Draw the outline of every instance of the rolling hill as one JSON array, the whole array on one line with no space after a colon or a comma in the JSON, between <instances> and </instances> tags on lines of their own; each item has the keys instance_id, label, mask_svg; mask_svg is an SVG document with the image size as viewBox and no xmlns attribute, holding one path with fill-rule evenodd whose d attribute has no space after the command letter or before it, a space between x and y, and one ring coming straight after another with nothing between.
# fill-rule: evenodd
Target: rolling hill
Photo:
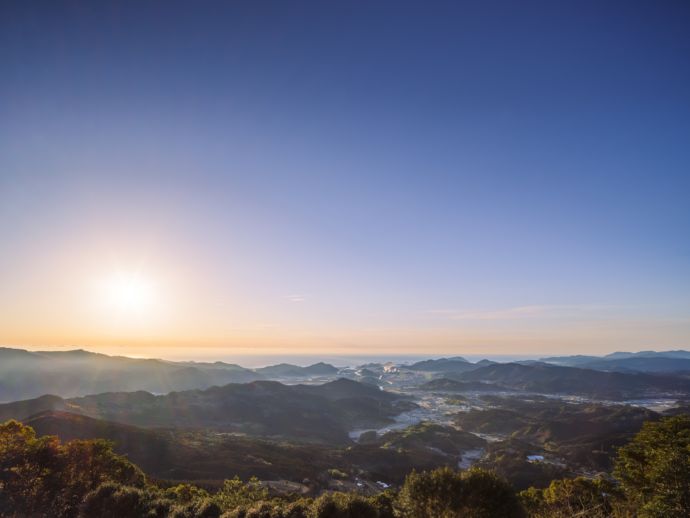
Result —
<instances>
[{"instance_id":1,"label":"rolling hill","mask_svg":"<svg viewBox=\"0 0 690 518\"><path fill-rule=\"evenodd\" d=\"M315 364L305 367L284 363L255 369L255 372L267 379L284 378L302 378L324 376L332 376L338 373L338 369L332 365L320 362Z\"/></svg>"},{"instance_id":2,"label":"rolling hill","mask_svg":"<svg viewBox=\"0 0 690 518\"><path fill-rule=\"evenodd\" d=\"M510 391L510 389L499 384L479 381L474 381L464 382L452 379L444 378L438 378L424 383L418 387L420 390L446 392L487 392Z\"/></svg>"},{"instance_id":3,"label":"rolling hill","mask_svg":"<svg viewBox=\"0 0 690 518\"><path fill-rule=\"evenodd\" d=\"M233 384L201 390L182 391L158 396L144 391L107 393L67 399L52 396L0 405L0 419L26 419L43 411L65 411L83 416L146 428L209 429L218 431L243 433L255 436L291 438L295 440L342 444L349 442L348 433L351 428L364 426L377 427L390 423L392 418L411 404L402 397L371 386L343 379L320 385L285 385L272 381L257 381L245 384Z\"/></svg>"},{"instance_id":4,"label":"rolling hill","mask_svg":"<svg viewBox=\"0 0 690 518\"><path fill-rule=\"evenodd\" d=\"M414 371L431 372L465 372L479 367L479 365L468 362L467 360L461 357L454 357L452 358L445 358L420 361L404 367L406 369Z\"/></svg>"},{"instance_id":5,"label":"rolling hill","mask_svg":"<svg viewBox=\"0 0 690 518\"><path fill-rule=\"evenodd\" d=\"M510 363L492 365L456 375L460 381L481 381L501 384L517 390L549 394L571 394L603 399L626 399L687 394L690 389L690 379L675 376L633 373L606 372L581 368L559 366L543 363L521 364Z\"/></svg>"}]
</instances>

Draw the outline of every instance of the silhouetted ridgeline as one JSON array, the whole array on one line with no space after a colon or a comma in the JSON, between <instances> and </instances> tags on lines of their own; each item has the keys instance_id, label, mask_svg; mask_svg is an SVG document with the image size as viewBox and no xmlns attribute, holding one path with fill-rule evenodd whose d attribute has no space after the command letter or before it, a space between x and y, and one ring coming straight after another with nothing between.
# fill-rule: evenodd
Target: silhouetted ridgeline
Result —
<instances>
[{"instance_id":1,"label":"silhouetted ridgeline","mask_svg":"<svg viewBox=\"0 0 690 518\"><path fill-rule=\"evenodd\" d=\"M635 353L617 352L602 357L581 355L543 358L541 361L558 365L608 371L629 372L690 372L690 352L681 350L656 352L652 351L644 351Z\"/></svg>"},{"instance_id":2,"label":"silhouetted ridgeline","mask_svg":"<svg viewBox=\"0 0 690 518\"><path fill-rule=\"evenodd\" d=\"M181 390L200 389L231 383L244 383L268 378L311 377L337 374L335 367L322 363L304 367L285 364L254 370L244 368L238 365L221 362L176 362L154 359L138 359L100 354L81 350L53 352L32 352L19 349L0 348L0 402L32 398L47 394L70 397L109 392L142 390L160 394Z\"/></svg>"}]
</instances>

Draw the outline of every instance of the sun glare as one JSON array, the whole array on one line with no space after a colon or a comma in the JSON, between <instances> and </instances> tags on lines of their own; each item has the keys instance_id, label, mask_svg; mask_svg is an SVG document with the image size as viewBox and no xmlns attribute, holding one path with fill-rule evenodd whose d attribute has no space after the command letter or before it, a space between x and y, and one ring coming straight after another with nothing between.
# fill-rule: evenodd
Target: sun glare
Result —
<instances>
[{"instance_id":1,"label":"sun glare","mask_svg":"<svg viewBox=\"0 0 690 518\"><path fill-rule=\"evenodd\" d=\"M140 312L147 310L155 303L155 291L152 282L138 274L117 273L110 276L105 283L105 294L106 300L110 306L123 311Z\"/></svg>"}]
</instances>

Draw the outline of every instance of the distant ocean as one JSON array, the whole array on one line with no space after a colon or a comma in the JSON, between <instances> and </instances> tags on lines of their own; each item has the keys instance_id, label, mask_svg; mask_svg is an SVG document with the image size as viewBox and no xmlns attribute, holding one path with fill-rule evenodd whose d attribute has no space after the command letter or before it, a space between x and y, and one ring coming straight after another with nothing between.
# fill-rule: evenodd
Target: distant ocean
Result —
<instances>
[{"instance_id":1,"label":"distant ocean","mask_svg":"<svg viewBox=\"0 0 690 518\"><path fill-rule=\"evenodd\" d=\"M392 362L398 364L410 364L418 361L430 359L447 358L457 356L461 356L471 362L475 362L484 359L500 362L506 362L537 359L549 355L476 355L472 354L466 355L462 354L430 355L359 355L355 356L343 355L325 355L221 355L211 358L199 358L195 361L220 361L238 364L245 367L255 368L282 363L288 363L301 366L307 366L319 362L329 363L338 367L358 366L368 363L381 363Z\"/></svg>"}]
</instances>

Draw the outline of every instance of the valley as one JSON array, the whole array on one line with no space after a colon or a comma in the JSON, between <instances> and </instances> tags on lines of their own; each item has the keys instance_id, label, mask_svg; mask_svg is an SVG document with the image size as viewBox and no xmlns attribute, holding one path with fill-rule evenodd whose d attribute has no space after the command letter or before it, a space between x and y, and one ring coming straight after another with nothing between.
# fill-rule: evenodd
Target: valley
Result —
<instances>
[{"instance_id":1,"label":"valley","mask_svg":"<svg viewBox=\"0 0 690 518\"><path fill-rule=\"evenodd\" d=\"M0 420L20 419L41 434L58 435L62 440L104 438L113 442L115 451L125 455L156 479L169 482L190 481L214 487L230 476L258 477L275 489L291 482L310 494L337 487L372 493L382 486L398 486L408 472L446 466L465 469L475 465L496 471L519 489L546 486L555 477L610 473L616 448L627 442L647 422L675 412L690 396L689 373L610 372L536 362L500 364L486 360L472 363L460 358L427 360L411 364L378 363L342 368L322 363L307 367L285 364L256 369L214 364L194 364L200 377L190 378L188 364L109 357L80 351L23 358L39 364L39 372L73 372L98 366L102 374L91 376L88 386L109 387L113 381L102 373L123 370L134 391L110 391L66 397L54 394L0 404ZM160 379L152 382L150 370L171 369L162 379L172 387L192 385L189 389L154 394L144 388L164 388ZM31 368L16 361L22 353L1 351L18 371ZM207 386L215 379L225 380L229 372L245 381ZM12 385L12 377L3 377L6 394L22 390L22 385ZM67 396L85 385L65 379ZM590 382L574 385L572 380L585 378Z\"/></svg>"}]
</instances>

